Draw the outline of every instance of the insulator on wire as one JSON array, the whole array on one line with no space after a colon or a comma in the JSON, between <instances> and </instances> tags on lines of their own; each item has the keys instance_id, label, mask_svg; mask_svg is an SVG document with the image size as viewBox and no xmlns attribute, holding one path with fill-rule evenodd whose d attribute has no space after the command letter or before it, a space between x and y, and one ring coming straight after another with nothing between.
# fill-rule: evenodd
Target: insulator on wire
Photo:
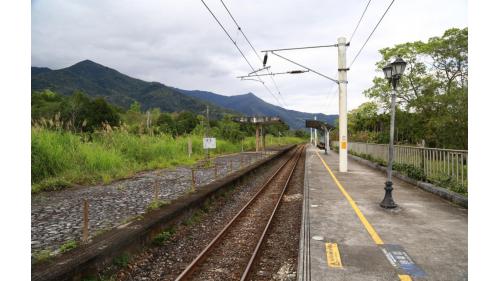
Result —
<instances>
[{"instance_id":1,"label":"insulator on wire","mask_svg":"<svg viewBox=\"0 0 500 281\"><path fill-rule=\"evenodd\" d=\"M268 55L266 52L263 60L263 65L265 68L267 61Z\"/></svg>"}]
</instances>

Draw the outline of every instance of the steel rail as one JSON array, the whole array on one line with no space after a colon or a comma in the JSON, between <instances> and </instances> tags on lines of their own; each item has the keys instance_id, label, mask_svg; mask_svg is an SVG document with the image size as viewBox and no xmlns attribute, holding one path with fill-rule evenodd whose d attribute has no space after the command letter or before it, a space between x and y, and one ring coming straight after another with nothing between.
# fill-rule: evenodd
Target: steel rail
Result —
<instances>
[{"instance_id":1,"label":"steel rail","mask_svg":"<svg viewBox=\"0 0 500 281\"><path fill-rule=\"evenodd\" d=\"M193 272L195 268L200 262L204 260L209 252L219 241L226 233L237 219L240 218L241 214L246 211L247 207L249 207L262 192L277 175L290 161L294 159L296 154L294 154L282 165L277 169L259 189L256 193L225 226L217 235L202 251L184 270L175 280L176 281L186 280ZM296 152L301 148L297 148L294 153L298 153Z\"/></svg>"},{"instance_id":2,"label":"steel rail","mask_svg":"<svg viewBox=\"0 0 500 281\"><path fill-rule=\"evenodd\" d=\"M257 255L264 240L268 230L271 224L275 214L280 205L280 204L289 184L291 178L295 171L297 165L303 152L304 147L302 147L299 152L294 163L290 173L284 185L283 189L273 210L264 229L251 257L247 264L247 266L244 272L242 278L241 276L240 281L246 281L253 264L253 263Z\"/></svg>"}]
</instances>

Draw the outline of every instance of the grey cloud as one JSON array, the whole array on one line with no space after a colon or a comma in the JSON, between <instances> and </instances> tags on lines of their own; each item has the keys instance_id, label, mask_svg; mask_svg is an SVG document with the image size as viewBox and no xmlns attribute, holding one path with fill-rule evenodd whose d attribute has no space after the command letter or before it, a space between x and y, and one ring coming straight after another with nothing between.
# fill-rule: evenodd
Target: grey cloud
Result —
<instances>
[{"instance_id":1,"label":"grey cloud","mask_svg":"<svg viewBox=\"0 0 500 281\"><path fill-rule=\"evenodd\" d=\"M236 76L251 72L249 67L199 0L176 1L88 0L48 0L32 2L32 65L56 68L66 67L84 59L91 59L137 78L155 81L182 88L207 90L227 95L253 92L266 101L277 104L259 83L237 80ZM292 1L283 0L267 1L262 0L248 1L224 0L258 51L263 49L335 43L339 36L349 37L366 1L312 1L308 0ZM349 74L348 107L353 109L363 101L362 91L369 87L376 73L374 63L380 59L377 50L394 44L415 40L425 40L429 37L439 35L447 28L466 25L466 1L442 1L423 0L395 3ZM329 109L322 100L327 97L332 85L328 80L308 74L303 76L276 76L276 80L290 108L303 111L333 113L337 112L338 101L332 101ZM295 52L287 54L313 68L335 77L337 66L336 49ZM363 42L389 2L385 1L373 1L348 52L348 61ZM218 0L206 0L208 4L240 46L253 65L257 67L261 64L247 45ZM273 71L298 68L274 57L270 59ZM264 78L268 86L274 91L273 85L268 78ZM450 13L445 14L440 12L445 6Z\"/></svg>"}]
</instances>

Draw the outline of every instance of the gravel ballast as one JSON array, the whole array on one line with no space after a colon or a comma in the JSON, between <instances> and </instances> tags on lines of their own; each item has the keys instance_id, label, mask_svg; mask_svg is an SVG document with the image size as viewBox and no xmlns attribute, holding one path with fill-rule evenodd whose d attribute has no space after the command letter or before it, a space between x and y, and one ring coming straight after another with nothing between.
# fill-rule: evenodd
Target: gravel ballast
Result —
<instances>
[{"instance_id":1,"label":"gravel ballast","mask_svg":"<svg viewBox=\"0 0 500 281\"><path fill-rule=\"evenodd\" d=\"M91 238L145 213L155 197L155 185L159 186L157 192L159 200L166 202L177 199L191 190L192 183L190 167L178 167L176 168L142 172L131 178L117 181L107 185L100 185L70 188L61 191L47 192L32 195L31 206L31 244L32 262L40 251L50 251L53 255L57 254L61 245L69 241L78 241L82 240L83 200L87 199L89 203L89 233ZM249 152L218 157L216 160L218 177L222 177L230 172L231 168L235 170L245 167L261 158L259 154ZM208 183L215 179L215 171L213 167L205 168L200 164L195 173L197 186Z\"/></svg>"}]
</instances>

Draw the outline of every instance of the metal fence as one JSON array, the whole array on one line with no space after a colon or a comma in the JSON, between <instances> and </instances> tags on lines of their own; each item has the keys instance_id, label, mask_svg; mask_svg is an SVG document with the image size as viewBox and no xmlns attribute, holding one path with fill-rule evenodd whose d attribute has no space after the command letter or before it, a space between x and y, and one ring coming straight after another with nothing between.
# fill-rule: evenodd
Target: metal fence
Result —
<instances>
[{"instance_id":1,"label":"metal fence","mask_svg":"<svg viewBox=\"0 0 500 281\"><path fill-rule=\"evenodd\" d=\"M394 145L394 163L411 165L421 169L427 178L440 178L447 177L461 184L467 184L467 176L468 154L468 150L456 150L431 148L408 146ZM387 162L388 156L388 144L379 144L351 142L348 145L348 151L352 153L369 155L374 158ZM333 141L334 147L338 147L338 141Z\"/></svg>"}]
</instances>

